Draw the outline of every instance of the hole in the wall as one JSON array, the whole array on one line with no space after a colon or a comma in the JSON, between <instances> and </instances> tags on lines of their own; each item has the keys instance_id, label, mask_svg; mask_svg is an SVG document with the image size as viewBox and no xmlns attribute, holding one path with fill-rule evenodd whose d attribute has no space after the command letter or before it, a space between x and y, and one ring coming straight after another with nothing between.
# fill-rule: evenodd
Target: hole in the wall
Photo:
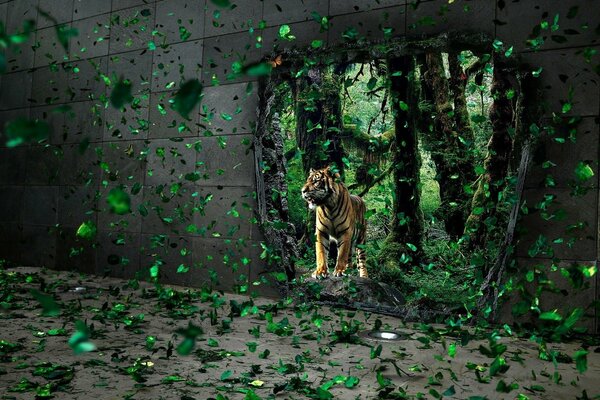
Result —
<instances>
[{"instance_id":1,"label":"hole in the wall","mask_svg":"<svg viewBox=\"0 0 600 400\"><path fill-rule=\"evenodd\" d=\"M337 207L302 191L319 192L317 185L322 181L339 192L340 183L352 194L361 196L365 202L366 240L356 247L367 257L366 270L376 286L359 284L360 290L399 291L409 308L451 313L472 300L477 289L473 284L491 271L506 265L510 256L514 226L528 155L528 133L523 124L524 92L518 68L495 55L489 39L478 36L472 41L458 35L458 41L446 36L423 41L327 50L318 55L306 53L282 55L283 65L261 83L259 119L256 141L259 212L267 243L272 246L272 264L283 268L289 280L302 286L311 281L309 276L323 277L335 275L344 259L336 243L344 242L337 234L334 220L315 222L318 217L307 209L307 202L322 217ZM340 294L339 302L360 308L367 304L387 304L385 299L338 290L336 279L330 277L316 282L327 292ZM359 259L351 259L343 273L355 277L365 275ZM318 265L320 254L327 254L327 265ZM356 241L360 230L353 227ZM342 203L344 211L352 208Z\"/></svg>"}]
</instances>

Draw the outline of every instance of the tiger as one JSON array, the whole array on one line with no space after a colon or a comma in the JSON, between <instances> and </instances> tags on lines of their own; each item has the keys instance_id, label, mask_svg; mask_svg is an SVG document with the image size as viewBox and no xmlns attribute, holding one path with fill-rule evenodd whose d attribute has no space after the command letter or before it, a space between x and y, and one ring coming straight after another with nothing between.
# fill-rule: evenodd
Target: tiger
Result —
<instances>
[{"instance_id":1,"label":"tiger","mask_svg":"<svg viewBox=\"0 0 600 400\"><path fill-rule=\"evenodd\" d=\"M330 241L336 243L338 251L336 263L333 275L337 277L345 275L346 268L351 259L354 245L364 245L366 241L366 205L361 197L350 194L345 185L339 181L339 174L328 167L318 170L310 169L308 178L301 190L301 196L308 203L309 209L316 210L316 269L312 274L312 278L324 278L328 276L327 264ZM367 278L366 257L364 246L357 246L356 250L357 258L357 265L360 277Z\"/></svg>"}]
</instances>

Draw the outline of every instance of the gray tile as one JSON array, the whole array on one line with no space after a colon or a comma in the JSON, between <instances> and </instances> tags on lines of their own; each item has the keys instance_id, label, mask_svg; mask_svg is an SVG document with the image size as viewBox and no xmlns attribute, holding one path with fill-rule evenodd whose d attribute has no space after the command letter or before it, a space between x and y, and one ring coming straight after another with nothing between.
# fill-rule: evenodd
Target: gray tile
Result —
<instances>
[{"instance_id":1,"label":"gray tile","mask_svg":"<svg viewBox=\"0 0 600 400\"><path fill-rule=\"evenodd\" d=\"M148 43L153 40L152 33L154 26L154 7L140 6L115 12L113 12L111 17L110 50L111 54L122 52L148 48Z\"/></svg>"},{"instance_id":2,"label":"gray tile","mask_svg":"<svg viewBox=\"0 0 600 400\"><path fill-rule=\"evenodd\" d=\"M0 110L20 108L28 107L30 105L29 100L31 95L32 81L32 74L27 71L23 71L5 75L4 75L0 83Z\"/></svg>"},{"instance_id":3,"label":"gray tile","mask_svg":"<svg viewBox=\"0 0 600 400\"><path fill-rule=\"evenodd\" d=\"M104 0L74 0L73 7L73 20L77 20L86 18L102 14L109 13L111 10L111 6L110 1Z\"/></svg>"},{"instance_id":4,"label":"gray tile","mask_svg":"<svg viewBox=\"0 0 600 400\"><path fill-rule=\"evenodd\" d=\"M104 14L75 21L72 24L73 28L78 30L78 34L70 39L70 50L73 58L76 59L80 58L85 59L104 56L108 54L110 39L110 14Z\"/></svg>"},{"instance_id":5,"label":"gray tile","mask_svg":"<svg viewBox=\"0 0 600 400\"><path fill-rule=\"evenodd\" d=\"M152 69L152 90L158 92L168 90L179 87L181 83L191 79L201 79L203 47L201 40L195 40L169 45L164 48L158 48L154 53L154 57Z\"/></svg>"},{"instance_id":6,"label":"gray tile","mask_svg":"<svg viewBox=\"0 0 600 400\"><path fill-rule=\"evenodd\" d=\"M72 108L65 115L65 128L66 132L63 143L79 143L84 141L97 142L102 140L104 129L104 106L98 101L83 101L68 104Z\"/></svg>"},{"instance_id":7,"label":"gray tile","mask_svg":"<svg viewBox=\"0 0 600 400\"><path fill-rule=\"evenodd\" d=\"M204 37L204 26L205 0L172 0L165 2L158 2L156 5L156 16L157 44L163 44L179 42L186 40L196 40Z\"/></svg>"},{"instance_id":8,"label":"gray tile","mask_svg":"<svg viewBox=\"0 0 600 400\"><path fill-rule=\"evenodd\" d=\"M204 138L201 139L202 149L198 152L197 171L204 179L198 182L203 184L215 186L238 186L251 187L255 185L255 181L254 154L251 148L252 144L252 135L231 135L229 136L219 136Z\"/></svg>"},{"instance_id":9,"label":"gray tile","mask_svg":"<svg viewBox=\"0 0 600 400\"><path fill-rule=\"evenodd\" d=\"M593 169L595 176L598 176L598 157L600 132L597 118L591 117L585 117L578 125L571 127L563 127L548 129L533 154L533 158L526 181L526 188L543 187L548 176L552 177L554 184L559 188L569 188L576 180L575 169L580 162L585 162ZM586 182L586 185L597 186L597 181Z\"/></svg>"},{"instance_id":10,"label":"gray tile","mask_svg":"<svg viewBox=\"0 0 600 400\"><path fill-rule=\"evenodd\" d=\"M6 31L11 34L23 30L23 24L27 21L32 20L34 23L37 22L37 10L38 0L17 0L19 1L14 1L8 5L6 19Z\"/></svg>"},{"instance_id":11,"label":"gray tile","mask_svg":"<svg viewBox=\"0 0 600 400\"><path fill-rule=\"evenodd\" d=\"M329 0L264 0L263 20L265 20L268 26L272 26L309 20L313 19L312 13L315 12L322 16L327 16L328 12Z\"/></svg>"},{"instance_id":12,"label":"gray tile","mask_svg":"<svg viewBox=\"0 0 600 400\"><path fill-rule=\"evenodd\" d=\"M596 243L598 235L597 215L598 205L598 189L591 190L583 196L572 196L571 191L567 189L550 189L529 189L524 191L523 197L529 209L529 214L524 216L517 227L520 238L517 247L517 256L524 256L530 255L540 258L549 258L553 256L560 259L589 260L596 258ZM545 237L551 251L535 252L529 253L540 236ZM542 210L538 205L549 196L554 196L551 204L546 206Z\"/></svg>"},{"instance_id":13,"label":"gray tile","mask_svg":"<svg viewBox=\"0 0 600 400\"><path fill-rule=\"evenodd\" d=\"M290 32L295 38L291 41L280 37L279 32L279 26L267 28L263 31L262 38L262 49L264 55L271 56L280 53L288 49L309 49L313 41L317 40L321 40L324 47L327 43L328 35L328 31L319 29L321 25L312 20L302 22L289 24Z\"/></svg>"},{"instance_id":14,"label":"gray tile","mask_svg":"<svg viewBox=\"0 0 600 400\"><path fill-rule=\"evenodd\" d=\"M237 238L250 239L252 230L252 221L256 204L251 188L225 187L209 187L197 186L198 195L196 208L200 210L194 214L194 225L198 232L204 237Z\"/></svg>"},{"instance_id":15,"label":"gray tile","mask_svg":"<svg viewBox=\"0 0 600 400\"><path fill-rule=\"evenodd\" d=\"M112 55L108 58L108 72L112 82L117 82L119 78L124 78L130 81L132 85L132 95L139 95L150 92L150 85L152 69L152 65L153 55L151 51L138 51L131 52Z\"/></svg>"},{"instance_id":16,"label":"gray tile","mask_svg":"<svg viewBox=\"0 0 600 400\"><path fill-rule=\"evenodd\" d=\"M92 240L80 238L76 234L78 228L63 228L57 233L56 258L56 262L55 269L62 270L76 271L79 273L93 274L96 270L96 247L91 245L96 243L96 237Z\"/></svg>"},{"instance_id":17,"label":"gray tile","mask_svg":"<svg viewBox=\"0 0 600 400\"><path fill-rule=\"evenodd\" d=\"M133 101L129 104L125 106L123 110L118 110L110 105L105 111L105 125L104 140L109 141L120 139L147 139L149 128L149 122L148 118L149 110L149 94L141 94L135 96Z\"/></svg>"},{"instance_id":18,"label":"gray tile","mask_svg":"<svg viewBox=\"0 0 600 400\"><path fill-rule=\"evenodd\" d=\"M155 139L150 144L148 154L147 174L145 178L145 184L151 186L168 185L175 183L183 182L186 174L192 173L195 169L196 158L197 154L193 146L194 141L190 139L183 139L183 141L174 141L166 139Z\"/></svg>"},{"instance_id":19,"label":"gray tile","mask_svg":"<svg viewBox=\"0 0 600 400\"><path fill-rule=\"evenodd\" d=\"M40 146L32 146L24 148L25 152L25 156L21 161L25 164L22 168L22 173L24 173L23 181L30 185L56 185L59 183L60 165L61 161L60 150L53 146L38 145Z\"/></svg>"},{"instance_id":20,"label":"gray tile","mask_svg":"<svg viewBox=\"0 0 600 400\"><path fill-rule=\"evenodd\" d=\"M47 227L39 226L24 225L21 237L20 247L21 255L20 260L23 266L29 266L53 268L56 266L56 256L57 234L55 230Z\"/></svg>"},{"instance_id":21,"label":"gray tile","mask_svg":"<svg viewBox=\"0 0 600 400\"><path fill-rule=\"evenodd\" d=\"M6 223L21 223L20 219L24 188L21 186L0 186L0 224L2 225Z\"/></svg>"},{"instance_id":22,"label":"gray tile","mask_svg":"<svg viewBox=\"0 0 600 400\"><path fill-rule=\"evenodd\" d=\"M98 234L98 246L96 256L96 273L102 275L108 275L120 278L134 278L136 273L140 270L140 246L141 236L139 233L119 232L110 232L100 231Z\"/></svg>"},{"instance_id":23,"label":"gray tile","mask_svg":"<svg viewBox=\"0 0 600 400\"><path fill-rule=\"evenodd\" d=\"M60 156L59 173L58 173L60 185L91 185L95 187L100 180L101 172L98 156L94 150L94 146L87 147L82 149L79 144L67 144L62 146L62 155Z\"/></svg>"},{"instance_id":24,"label":"gray tile","mask_svg":"<svg viewBox=\"0 0 600 400\"><path fill-rule=\"evenodd\" d=\"M90 59L69 63L70 69L68 73L68 78L70 89L72 93L70 101L81 101L100 98L106 91L106 85L100 75L107 73L107 57Z\"/></svg>"},{"instance_id":25,"label":"gray tile","mask_svg":"<svg viewBox=\"0 0 600 400\"><path fill-rule=\"evenodd\" d=\"M6 27L7 8L7 4L3 3L5 4L0 4L0 22Z\"/></svg>"},{"instance_id":26,"label":"gray tile","mask_svg":"<svg viewBox=\"0 0 600 400\"><path fill-rule=\"evenodd\" d=\"M540 32L545 41L540 49L562 48L567 47L596 45L600 44L598 36L594 31L598 24L597 13L591 11L598 8L598 3L594 0L583 0L575 3L546 0L545 1L523 2L504 1L499 3L504 3L504 7L498 7L497 16L499 22L497 26L497 37L509 45L514 46L517 51L531 49L526 40L537 38L533 33L533 29L543 21L553 24L554 17L558 15L558 29L553 31L549 28ZM574 16L569 16L569 12L572 8L577 11Z\"/></svg>"},{"instance_id":27,"label":"gray tile","mask_svg":"<svg viewBox=\"0 0 600 400\"><path fill-rule=\"evenodd\" d=\"M245 65L251 64L261 60L263 52L262 42L256 41L261 36L257 33L240 32L240 33L209 38L204 40L203 70L203 83L206 85L216 85L220 83L240 81L244 81L255 80L252 77L236 75L232 69L232 63L239 63Z\"/></svg>"},{"instance_id":28,"label":"gray tile","mask_svg":"<svg viewBox=\"0 0 600 400\"><path fill-rule=\"evenodd\" d=\"M155 8L154 7L155 0L112 0L112 9L113 11L132 7L137 6L146 6L151 9Z\"/></svg>"},{"instance_id":29,"label":"gray tile","mask_svg":"<svg viewBox=\"0 0 600 400\"><path fill-rule=\"evenodd\" d=\"M347 14L354 13L393 6L397 6L406 4L406 1L402 0L356 0L334 1L336 0L330 2L330 14L333 16L341 14Z\"/></svg>"},{"instance_id":30,"label":"gray tile","mask_svg":"<svg viewBox=\"0 0 600 400\"><path fill-rule=\"evenodd\" d=\"M15 148L0 148L0 184L5 185L21 185L26 177L27 165L27 148L23 147L19 147Z\"/></svg>"},{"instance_id":31,"label":"gray tile","mask_svg":"<svg viewBox=\"0 0 600 400\"><path fill-rule=\"evenodd\" d=\"M54 21L46 18L40 15L38 19L38 28L43 28L56 25L57 24L69 23L72 19L73 3L74 0L63 0L59 1L55 0L39 0L39 8L52 16L56 20Z\"/></svg>"},{"instance_id":32,"label":"gray tile","mask_svg":"<svg viewBox=\"0 0 600 400\"><path fill-rule=\"evenodd\" d=\"M23 253L21 247L22 244L21 239L23 228L21 224L13 223L4 223L0 225L0 258L19 265L23 265L21 259Z\"/></svg>"},{"instance_id":33,"label":"gray tile","mask_svg":"<svg viewBox=\"0 0 600 400\"><path fill-rule=\"evenodd\" d=\"M329 30L329 45L334 46L349 42L351 43L360 40L380 41L405 34L405 6L396 6L398 7L381 9L363 12L358 15L354 14L335 17L331 19L331 26Z\"/></svg>"},{"instance_id":34,"label":"gray tile","mask_svg":"<svg viewBox=\"0 0 600 400\"><path fill-rule=\"evenodd\" d=\"M103 180L118 183L132 185L136 183L143 184L146 167L146 150L148 147L142 140L118 140L120 141L103 142L103 159L107 166L108 171L103 171Z\"/></svg>"},{"instance_id":35,"label":"gray tile","mask_svg":"<svg viewBox=\"0 0 600 400\"><path fill-rule=\"evenodd\" d=\"M36 32L36 45L34 67L38 67L50 64L54 62L62 63L68 56L68 46L66 50L58 40L55 27L41 29ZM65 29L69 29L69 25L67 24Z\"/></svg>"},{"instance_id":36,"label":"gray tile","mask_svg":"<svg viewBox=\"0 0 600 400\"><path fill-rule=\"evenodd\" d=\"M65 82L69 80L69 74L62 65L52 65L50 66L37 68L33 73L33 90L31 90L31 103L38 106L63 103L71 99L72 94Z\"/></svg>"},{"instance_id":37,"label":"gray tile","mask_svg":"<svg viewBox=\"0 0 600 400\"><path fill-rule=\"evenodd\" d=\"M142 233L188 235L194 232L187 232L188 226L193 225L195 212L194 207L195 203L191 185L184 185L178 189L174 194L171 186L167 185L166 186L146 187L144 191L144 205L149 213L143 220Z\"/></svg>"},{"instance_id":38,"label":"gray tile","mask_svg":"<svg viewBox=\"0 0 600 400\"><path fill-rule=\"evenodd\" d=\"M592 64L587 62L581 49L563 49L532 53L525 53L521 55L522 63L532 70L542 69L539 78L538 86L543 90L538 101L545 111L545 115L551 116L553 112L562 114L563 103L569 99L569 91L573 91L572 109L566 115L597 115L600 106L598 92L600 85ZM595 46L595 50L600 52L600 46Z\"/></svg>"},{"instance_id":39,"label":"gray tile","mask_svg":"<svg viewBox=\"0 0 600 400\"><path fill-rule=\"evenodd\" d=\"M206 37L221 35L230 33L250 30L252 28L257 28L262 18L262 3L257 3L252 1L240 2L236 3L229 8L221 8L209 1L207 3L207 9L205 17L205 33Z\"/></svg>"},{"instance_id":40,"label":"gray tile","mask_svg":"<svg viewBox=\"0 0 600 400\"><path fill-rule=\"evenodd\" d=\"M87 186L60 186L58 196L58 223L65 227L78 228L84 222L90 220L96 222L96 215L95 211L97 207L97 189Z\"/></svg>"},{"instance_id":41,"label":"gray tile","mask_svg":"<svg viewBox=\"0 0 600 400\"><path fill-rule=\"evenodd\" d=\"M407 35L413 37L424 37L447 32L453 30L457 27L461 30L469 32L473 31L487 34L492 38L495 33L495 26L494 22L495 14L495 2L485 1L480 1L458 0L450 4L448 2L439 0L417 2L418 6L414 6L409 2L407 9Z\"/></svg>"},{"instance_id":42,"label":"gray tile","mask_svg":"<svg viewBox=\"0 0 600 400\"><path fill-rule=\"evenodd\" d=\"M176 273L181 264L191 269L193 261L192 254L193 245L190 238L174 235L142 235L141 255L141 268L144 274L148 274L149 269L155 264L159 264L159 270L158 281L162 283L181 285L187 285L190 277L190 273Z\"/></svg>"},{"instance_id":43,"label":"gray tile","mask_svg":"<svg viewBox=\"0 0 600 400\"><path fill-rule=\"evenodd\" d=\"M51 226L57 223L57 212L58 190L58 186L29 186L24 189L23 196L22 213L21 217L24 224Z\"/></svg>"},{"instance_id":44,"label":"gray tile","mask_svg":"<svg viewBox=\"0 0 600 400\"><path fill-rule=\"evenodd\" d=\"M28 41L16 46L9 47L5 53L6 61L6 71L11 72L31 69L34 65L35 53L34 47L36 47L35 33L32 33L29 38Z\"/></svg>"},{"instance_id":45,"label":"gray tile","mask_svg":"<svg viewBox=\"0 0 600 400\"><path fill-rule=\"evenodd\" d=\"M208 131L214 135L225 135L247 133L253 132L257 119L258 97L256 91L248 92L248 83L239 83L233 84L209 87L205 89L202 104L202 115L200 119L201 128L200 132L202 136Z\"/></svg>"},{"instance_id":46,"label":"gray tile","mask_svg":"<svg viewBox=\"0 0 600 400\"><path fill-rule=\"evenodd\" d=\"M149 133L149 139L156 139L177 138L188 137L196 137L198 130L197 125L200 115L200 104L196 105L195 109L189 114L189 120L184 119L180 114L171 108L170 98L174 97L172 93L164 92L162 93L152 93L151 97L149 115L150 126Z\"/></svg>"},{"instance_id":47,"label":"gray tile","mask_svg":"<svg viewBox=\"0 0 600 400\"><path fill-rule=\"evenodd\" d=\"M237 242L215 238L216 239L193 238L194 261L195 267L190 272L189 285L195 287L208 286L218 289L233 291L243 285L247 285L248 278L250 275L250 265L245 265L242 260L246 258L247 251L246 247L241 245ZM209 278L213 275L216 279L215 283Z\"/></svg>"},{"instance_id":48,"label":"gray tile","mask_svg":"<svg viewBox=\"0 0 600 400\"><path fill-rule=\"evenodd\" d=\"M57 110L57 106L42 106L32 108L30 114L32 119L35 119L46 122L50 127L49 143L56 144L64 143L65 137L65 113Z\"/></svg>"}]
</instances>

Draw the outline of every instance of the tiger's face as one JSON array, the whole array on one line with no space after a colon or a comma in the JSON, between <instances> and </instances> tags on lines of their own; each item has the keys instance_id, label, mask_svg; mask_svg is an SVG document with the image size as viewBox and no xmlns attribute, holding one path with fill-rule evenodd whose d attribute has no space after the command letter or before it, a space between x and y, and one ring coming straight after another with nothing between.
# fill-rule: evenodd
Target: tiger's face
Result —
<instances>
[{"instance_id":1,"label":"tiger's face","mask_svg":"<svg viewBox=\"0 0 600 400\"><path fill-rule=\"evenodd\" d=\"M334 177L329 167L318 170L311 169L305 185L301 188L302 197L308 204L310 209L313 210L318 206L324 204L333 192Z\"/></svg>"}]
</instances>

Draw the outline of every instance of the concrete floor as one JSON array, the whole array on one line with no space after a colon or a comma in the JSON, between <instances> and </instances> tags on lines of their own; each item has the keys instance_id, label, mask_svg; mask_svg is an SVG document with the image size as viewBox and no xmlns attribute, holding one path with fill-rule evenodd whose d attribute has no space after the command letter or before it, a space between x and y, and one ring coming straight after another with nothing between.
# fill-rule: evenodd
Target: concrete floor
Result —
<instances>
[{"instance_id":1,"label":"concrete floor","mask_svg":"<svg viewBox=\"0 0 600 400\"><path fill-rule=\"evenodd\" d=\"M47 393L57 399L289 399L453 398L462 399L551 399L600 398L600 350L595 346L588 347L587 372L579 374L573 361L554 363L538 359L538 346L534 341L511 337L502 329L498 343L508 346L503 356L509 369L490 377L490 367L494 359L482 354L480 346L489 347L487 339L473 340L463 347L456 336L444 335L444 326L405 325L400 320L378 315L323 308L295 309L291 306L277 311L273 300L257 299L241 313L248 315L230 318L230 299L242 305L249 297L216 293L212 295L189 291L190 301L176 302L157 299L150 284L141 283L141 289L128 288L126 281L25 268L0 271L0 339L20 346L9 351L0 341L0 395L2 399L30 399ZM336 343L333 333L343 326L358 326L361 333L373 328L378 319L384 328L402 332L407 336L399 342L378 342L351 334ZM94 351L76 355L67 341L75 331L75 320L84 320L93 327L92 343L98 348ZM42 278L45 285L58 295L62 315L55 317L43 317L39 302L32 298L30 289L39 289ZM176 350L184 339L176 330L188 327L188 321L203 328L190 355L179 355ZM581 343L557 343L548 345L548 349L570 356L581 349ZM51 364L60 366L42 376L38 374ZM156 338L153 348L146 348L148 335ZM264 319L269 312L273 316L270 324ZM174 288L185 293L186 288Z\"/></svg>"}]
</instances>

